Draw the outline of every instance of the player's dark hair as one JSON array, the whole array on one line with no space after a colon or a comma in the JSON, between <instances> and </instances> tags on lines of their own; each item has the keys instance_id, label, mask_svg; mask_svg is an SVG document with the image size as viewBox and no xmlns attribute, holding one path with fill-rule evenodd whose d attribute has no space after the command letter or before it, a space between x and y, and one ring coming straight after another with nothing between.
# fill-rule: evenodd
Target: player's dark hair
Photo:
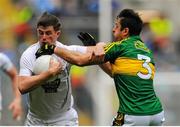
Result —
<instances>
[{"instance_id":1,"label":"player's dark hair","mask_svg":"<svg viewBox=\"0 0 180 127\"><path fill-rule=\"evenodd\" d=\"M129 28L129 34L130 36L135 35L139 35L142 29L143 23L141 19L138 14L139 13L134 12L134 10L130 9L125 9L121 11L117 17L117 19L120 18L121 20L120 25L121 23L121 30L125 28Z\"/></svg>"},{"instance_id":2,"label":"player's dark hair","mask_svg":"<svg viewBox=\"0 0 180 127\"><path fill-rule=\"evenodd\" d=\"M40 26L46 27L51 26L53 26L54 30L56 31L60 30L61 26L61 24L58 18L58 17L55 16L47 12L44 12L40 18L39 19L37 24L37 28Z\"/></svg>"}]
</instances>

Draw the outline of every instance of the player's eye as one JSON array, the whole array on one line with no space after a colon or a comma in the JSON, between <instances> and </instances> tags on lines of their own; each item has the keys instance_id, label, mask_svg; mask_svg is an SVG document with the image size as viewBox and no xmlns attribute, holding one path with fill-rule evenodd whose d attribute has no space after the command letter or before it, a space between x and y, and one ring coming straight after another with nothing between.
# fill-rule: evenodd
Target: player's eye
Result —
<instances>
[{"instance_id":1,"label":"player's eye","mask_svg":"<svg viewBox=\"0 0 180 127\"><path fill-rule=\"evenodd\" d=\"M114 24L113 28L116 29L118 28L118 25L116 24Z\"/></svg>"},{"instance_id":2,"label":"player's eye","mask_svg":"<svg viewBox=\"0 0 180 127\"><path fill-rule=\"evenodd\" d=\"M38 34L42 36L45 35L51 35L53 33L51 31L47 31L45 32L40 30L39 29Z\"/></svg>"},{"instance_id":3,"label":"player's eye","mask_svg":"<svg viewBox=\"0 0 180 127\"><path fill-rule=\"evenodd\" d=\"M39 30L38 33L39 35L43 35L44 33L44 32Z\"/></svg>"},{"instance_id":4,"label":"player's eye","mask_svg":"<svg viewBox=\"0 0 180 127\"><path fill-rule=\"evenodd\" d=\"M53 33L51 31L47 31L46 34L47 35L51 35Z\"/></svg>"}]
</instances>

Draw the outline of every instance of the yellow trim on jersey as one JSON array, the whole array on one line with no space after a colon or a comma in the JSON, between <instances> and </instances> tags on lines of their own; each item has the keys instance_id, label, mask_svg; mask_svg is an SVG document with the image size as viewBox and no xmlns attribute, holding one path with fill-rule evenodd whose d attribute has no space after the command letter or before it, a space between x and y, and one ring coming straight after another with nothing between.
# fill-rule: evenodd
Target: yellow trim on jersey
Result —
<instances>
[{"instance_id":1,"label":"yellow trim on jersey","mask_svg":"<svg viewBox=\"0 0 180 127\"><path fill-rule=\"evenodd\" d=\"M120 42L113 42L108 45L104 47L104 51L106 52L110 51L108 50L110 49L116 44L122 43Z\"/></svg>"},{"instance_id":2,"label":"yellow trim on jersey","mask_svg":"<svg viewBox=\"0 0 180 127\"><path fill-rule=\"evenodd\" d=\"M144 61L142 60L133 59L122 57L117 59L116 59L114 64L112 64L112 73L115 74L124 74L128 75L137 76L138 71L139 72L145 75L149 74L148 73L148 70L145 68L143 66ZM152 63L148 63L148 64L152 71L151 78L152 79L154 78L155 70L155 68L153 64Z\"/></svg>"},{"instance_id":3,"label":"yellow trim on jersey","mask_svg":"<svg viewBox=\"0 0 180 127\"><path fill-rule=\"evenodd\" d=\"M114 42L112 42L104 47L104 51L106 52L110 51L108 50L110 49L116 44L121 44L123 42L121 41L125 41L130 38L126 38L120 41Z\"/></svg>"}]
</instances>

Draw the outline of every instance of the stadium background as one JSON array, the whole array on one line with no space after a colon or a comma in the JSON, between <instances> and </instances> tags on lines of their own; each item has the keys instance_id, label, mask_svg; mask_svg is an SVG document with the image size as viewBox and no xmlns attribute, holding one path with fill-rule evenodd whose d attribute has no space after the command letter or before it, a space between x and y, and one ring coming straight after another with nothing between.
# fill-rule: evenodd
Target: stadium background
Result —
<instances>
[{"instance_id":1,"label":"stadium background","mask_svg":"<svg viewBox=\"0 0 180 127\"><path fill-rule=\"evenodd\" d=\"M164 105L166 120L165 125L168 126L170 125L175 126L180 125L180 109L179 111L180 103L179 104L180 96L180 79L179 81L180 73L180 57L179 59L180 52L179 47L180 49L180 15L179 0L98 0L0 0L0 51L5 53L19 69L19 59L22 52L31 44L36 42L36 30L35 32L37 17L45 10L46 10L61 18L62 26L62 35L60 38L61 42L68 45L73 44L77 44L82 45L76 36L80 31L92 33L96 40L109 42L112 41L112 37L111 30L113 26L113 20L122 8L131 8L139 11L145 23L143 28L142 37L146 42L147 44L154 52L156 62L157 72L155 76L155 88ZM75 107L77 110L79 115L80 125L110 125L112 119L116 112L118 105L117 95L116 94L112 79L105 74L96 66L80 68L74 65L72 71L71 69L73 88L73 94L75 98ZM7 109L8 105L12 99L12 91L9 78L4 73L0 72L1 76L1 82L2 86L1 89L3 96L3 103L2 120L0 121L0 125L23 125L24 119L20 121L14 121L11 117L11 112ZM26 95L23 95L24 112L26 112Z\"/></svg>"}]
</instances>

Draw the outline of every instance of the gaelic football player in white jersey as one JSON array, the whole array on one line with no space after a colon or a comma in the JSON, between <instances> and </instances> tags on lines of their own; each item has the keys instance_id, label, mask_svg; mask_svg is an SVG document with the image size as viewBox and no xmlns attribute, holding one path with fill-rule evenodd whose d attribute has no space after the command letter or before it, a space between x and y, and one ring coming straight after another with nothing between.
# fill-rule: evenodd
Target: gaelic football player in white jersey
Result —
<instances>
[{"instance_id":1,"label":"gaelic football player in white jersey","mask_svg":"<svg viewBox=\"0 0 180 127\"><path fill-rule=\"evenodd\" d=\"M21 119L22 115L22 110L21 99L21 95L18 89L17 78L17 71L15 67L7 56L2 53L0 53L0 70L6 73L10 78L12 82L12 89L14 94L14 98L10 105L9 104L9 109L12 110L12 114L14 119L19 120ZM2 103L2 96L0 91L0 119L1 119ZM0 82L0 88L1 86L1 80Z\"/></svg>"},{"instance_id":2,"label":"gaelic football player in white jersey","mask_svg":"<svg viewBox=\"0 0 180 127\"><path fill-rule=\"evenodd\" d=\"M25 125L32 126L39 125L46 126L50 125L65 126L67 125L72 126L78 126L78 117L77 113L73 107L73 99L71 91L71 86L70 82L69 75L70 64L54 54L50 53L49 55L54 55L59 59L59 63L51 61L51 64L48 71L42 73L38 75L34 75L32 70L36 59L42 55L46 55L42 52L38 52L38 50L44 43L51 44L55 44L56 46L65 48L69 50L76 51L83 53L87 52L88 48L81 46L67 46L58 41L57 40L61 33L60 29L61 25L59 20L57 17L46 12L44 12L40 18L37 23L37 28L38 42L32 45L24 51L21 57L20 62L20 70L18 78L19 84L19 89L22 94L28 93L28 107L29 105L27 117ZM56 79L52 81L48 81L48 79L57 74L61 75Z\"/></svg>"}]
</instances>

